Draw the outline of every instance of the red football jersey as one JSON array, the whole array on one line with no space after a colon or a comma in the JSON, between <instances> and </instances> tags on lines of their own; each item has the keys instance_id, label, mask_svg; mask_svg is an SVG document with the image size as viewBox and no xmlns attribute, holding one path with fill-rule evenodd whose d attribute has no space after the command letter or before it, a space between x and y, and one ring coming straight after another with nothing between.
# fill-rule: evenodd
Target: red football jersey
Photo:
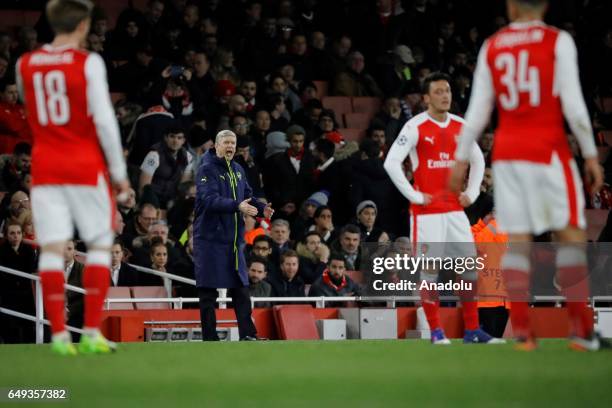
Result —
<instances>
[{"instance_id":1,"label":"red football jersey","mask_svg":"<svg viewBox=\"0 0 612 408\"><path fill-rule=\"evenodd\" d=\"M108 174L107 160L114 168L110 169L114 180L125 178L125 165L122 157L117 124L114 116L106 82L106 72L101 58L96 54L68 47L54 48L47 45L40 49L26 54L20 60L17 67L18 81L25 101L29 124L33 135L32 168L32 185L56 184L97 185L99 174Z\"/></svg>"},{"instance_id":2,"label":"red football jersey","mask_svg":"<svg viewBox=\"0 0 612 408\"><path fill-rule=\"evenodd\" d=\"M451 168L454 163L454 156L457 144L457 138L463 126L463 119L455 115L448 114L445 123L436 122L425 112L414 117L405 124L389 152L385 166L392 180L404 195L412 202L411 211L416 214L428 214L443 213L464 210L458 200L458 195L451 193L448 189L448 180ZM403 174L399 173L393 163L400 163L409 155L413 167L414 187L409 186ZM481 173L480 180L472 180L466 192L473 201L477 198L482 177ZM479 152L475 152L474 166L482 169L475 173L484 172L484 160L478 148L473 146ZM432 195L432 202L426 206L422 205L422 193Z\"/></svg>"},{"instance_id":3,"label":"red football jersey","mask_svg":"<svg viewBox=\"0 0 612 408\"><path fill-rule=\"evenodd\" d=\"M549 162L553 151L565 157L570 153L563 121L563 114L559 94L555 87L555 50L559 33L557 29L541 24L525 26L509 26L491 37L488 45L487 60L491 73L499 116L499 124L496 132L492 160L518 159L539 162Z\"/></svg>"}]
</instances>

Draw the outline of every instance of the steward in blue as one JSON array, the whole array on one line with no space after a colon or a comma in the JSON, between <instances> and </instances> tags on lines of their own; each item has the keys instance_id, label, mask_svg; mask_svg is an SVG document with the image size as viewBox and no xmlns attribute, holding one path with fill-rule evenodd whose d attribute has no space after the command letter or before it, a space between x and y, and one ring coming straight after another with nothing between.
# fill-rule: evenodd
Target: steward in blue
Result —
<instances>
[{"instance_id":1,"label":"steward in blue","mask_svg":"<svg viewBox=\"0 0 612 408\"><path fill-rule=\"evenodd\" d=\"M233 160L236 149L236 135L228 130L218 132L215 142L215 148L208 151L203 157L196 179L197 192L195 204L194 236L193 240L195 273L200 303L201 317L204 341L217 341L215 307L218 288L227 288L237 317L240 338L246 340L256 339L256 329L251 318L251 305L249 293L249 282L244 254L244 227L243 214L268 217L274 212L271 207L252 198L252 190L247 181L244 169Z\"/></svg>"}]
</instances>

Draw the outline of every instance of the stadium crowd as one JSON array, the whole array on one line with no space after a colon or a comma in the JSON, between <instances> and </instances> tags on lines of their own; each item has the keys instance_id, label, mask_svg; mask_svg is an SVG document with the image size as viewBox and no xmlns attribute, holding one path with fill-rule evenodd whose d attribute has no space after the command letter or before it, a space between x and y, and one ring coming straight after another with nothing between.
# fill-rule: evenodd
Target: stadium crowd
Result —
<instances>
[{"instance_id":1,"label":"stadium crowd","mask_svg":"<svg viewBox=\"0 0 612 408\"><path fill-rule=\"evenodd\" d=\"M343 1L291 0L149 0L143 10L131 7L120 13L113 28L101 2L95 10L87 46L105 59L112 93L117 96L115 106L133 191L116 213L118 236L113 249L112 286L167 285L160 277L136 272L128 263L193 278L193 212L195 193L195 172L204 153L213 146L215 133L228 128L237 134L237 157L256 196L271 203L276 211L272 220L245 216L249 273L252 296L304 296L307 284L312 294L329 296L359 294L360 288L345 272L360 269L362 243L390 242L409 235L408 202L396 189L382 166L387 152L406 120L425 109L420 94L422 81L430 72L441 71L452 76L453 112L463 116L469 102L471 80L479 48L485 37L506 24L502 2L414 0ZM18 56L51 39L51 33L42 16L36 27L22 27L18 33L0 32L0 219L4 240L0 247L0 264L27 272L36 272L36 247L23 241L36 239L29 202L31 139L13 73ZM611 6L607 1L567 2L551 9L550 22L570 32L578 44L584 88L596 132L612 128L612 115L599 102L612 94L612 27L608 18ZM0 274L1 304L25 312L34 312L30 282ZM352 125L351 114L325 103L324 95L377 98L381 106L357 126ZM476 224L493 209L491 174L487 167L479 199L467 210L471 224ZM6 341L32 340L28 330L8 330L25 324L5 316L0 331ZM66 274L75 285L79 269L73 247L66 250ZM592 208L610 208L612 202L609 185L595 200L588 199ZM490 132L479 143L487 159L494 139ZM174 285L176 295L196 296L194 287ZM604 163L608 183L612 183L612 155ZM612 227L608 224L601 239L609 241ZM411 178L410 160L405 161L406 177ZM357 137L345 128L361 127ZM68 306L78 308L77 298Z\"/></svg>"}]
</instances>

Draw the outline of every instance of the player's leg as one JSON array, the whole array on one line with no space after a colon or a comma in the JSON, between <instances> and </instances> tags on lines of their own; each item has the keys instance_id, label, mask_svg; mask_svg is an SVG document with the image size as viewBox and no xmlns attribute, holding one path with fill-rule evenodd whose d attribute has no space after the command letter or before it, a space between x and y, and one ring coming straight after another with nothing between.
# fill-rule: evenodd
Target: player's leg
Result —
<instances>
[{"instance_id":1,"label":"player's leg","mask_svg":"<svg viewBox=\"0 0 612 408\"><path fill-rule=\"evenodd\" d=\"M464 336L464 343L478 343L497 344L506 343L501 339L497 339L490 335L480 328L478 309L478 303L476 298L478 291L477 286L478 274L475 269L461 271L463 273L456 273L456 281L463 283L464 290L458 291L456 294L461 300L463 318L465 331ZM460 260L465 264L466 260L470 258L475 258L477 254L472 233L470 224L465 212L460 211L443 214L447 219L447 237L448 241L447 245L447 249L444 255Z\"/></svg>"},{"instance_id":2,"label":"player's leg","mask_svg":"<svg viewBox=\"0 0 612 408\"><path fill-rule=\"evenodd\" d=\"M72 237L73 229L71 216L63 194L62 187L56 186L34 186L31 195L34 224L40 249L40 254L38 264L39 275L41 280L45 313L51 324L52 344L52 350L58 354L67 355L73 355L77 352L72 344L70 335L66 330L65 322L64 259L63 255L67 240Z\"/></svg>"},{"instance_id":3,"label":"player's leg","mask_svg":"<svg viewBox=\"0 0 612 408\"><path fill-rule=\"evenodd\" d=\"M84 353L106 353L115 349L114 344L104 339L99 330L101 323L102 309L110 284L111 248L114 236L113 228L114 206L106 180L100 175L97 186L75 186L67 187L69 199L77 228L80 235L87 245L87 254L85 268L83 276L83 285L87 292L84 301L84 332L78 349Z\"/></svg>"},{"instance_id":4,"label":"player's leg","mask_svg":"<svg viewBox=\"0 0 612 408\"><path fill-rule=\"evenodd\" d=\"M411 239L417 249L417 256L423 254L428 257L435 256L442 253L445 237L444 233L446 229L444 218L439 214L415 215L413 214L411 218ZM446 337L440 323L439 316L439 295L437 290L430 290L427 286L422 286L420 290L420 295L423 309L425 313L431 332L431 339L432 343L441 345L450 344L450 342ZM420 279L428 284L437 283L438 277L438 271L434 269L426 269L420 271Z\"/></svg>"},{"instance_id":5,"label":"player's leg","mask_svg":"<svg viewBox=\"0 0 612 408\"><path fill-rule=\"evenodd\" d=\"M541 228L542 212L540 208L545 204L539 194L541 168L536 165L510 162L499 162L493 164L494 190L494 199L498 224L501 230L508 233L508 240L510 244L502 260L502 270L506 288L511 305L510 316L513 332L519 343L518 348L528 350L535 348L535 343L529 321L528 311L530 296L530 275L531 271L530 258L532 231Z\"/></svg>"},{"instance_id":6,"label":"player's leg","mask_svg":"<svg viewBox=\"0 0 612 408\"><path fill-rule=\"evenodd\" d=\"M553 229L559 243L556 260L557 264L556 282L561 289L562 294L566 297L566 305L569 317L571 334L573 340L570 346L582 350L593 350L599 347L598 342L593 335L593 315L587 303L590 292L586 251L586 222L584 214L584 204L583 187L579 172L575 162L572 158L561 158L555 155L549 169L549 179L548 188L554 222Z\"/></svg>"}]
</instances>

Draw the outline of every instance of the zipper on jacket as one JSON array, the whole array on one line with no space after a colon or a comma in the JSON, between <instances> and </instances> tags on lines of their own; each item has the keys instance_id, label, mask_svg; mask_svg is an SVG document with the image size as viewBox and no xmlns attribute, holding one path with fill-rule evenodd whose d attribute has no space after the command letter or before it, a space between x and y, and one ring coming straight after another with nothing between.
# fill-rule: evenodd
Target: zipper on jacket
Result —
<instances>
[{"instance_id":1,"label":"zipper on jacket","mask_svg":"<svg viewBox=\"0 0 612 408\"><path fill-rule=\"evenodd\" d=\"M238 222L238 214L234 212L234 218L235 222L234 227L234 241L233 248L235 256L235 267L236 271L239 271L239 260L237 244ZM230 161L226 160L227 165L230 179L230 186L232 190L232 193L234 200L237 200L236 190L237 184L236 177L230 165Z\"/></svg>"}]
</instances>

